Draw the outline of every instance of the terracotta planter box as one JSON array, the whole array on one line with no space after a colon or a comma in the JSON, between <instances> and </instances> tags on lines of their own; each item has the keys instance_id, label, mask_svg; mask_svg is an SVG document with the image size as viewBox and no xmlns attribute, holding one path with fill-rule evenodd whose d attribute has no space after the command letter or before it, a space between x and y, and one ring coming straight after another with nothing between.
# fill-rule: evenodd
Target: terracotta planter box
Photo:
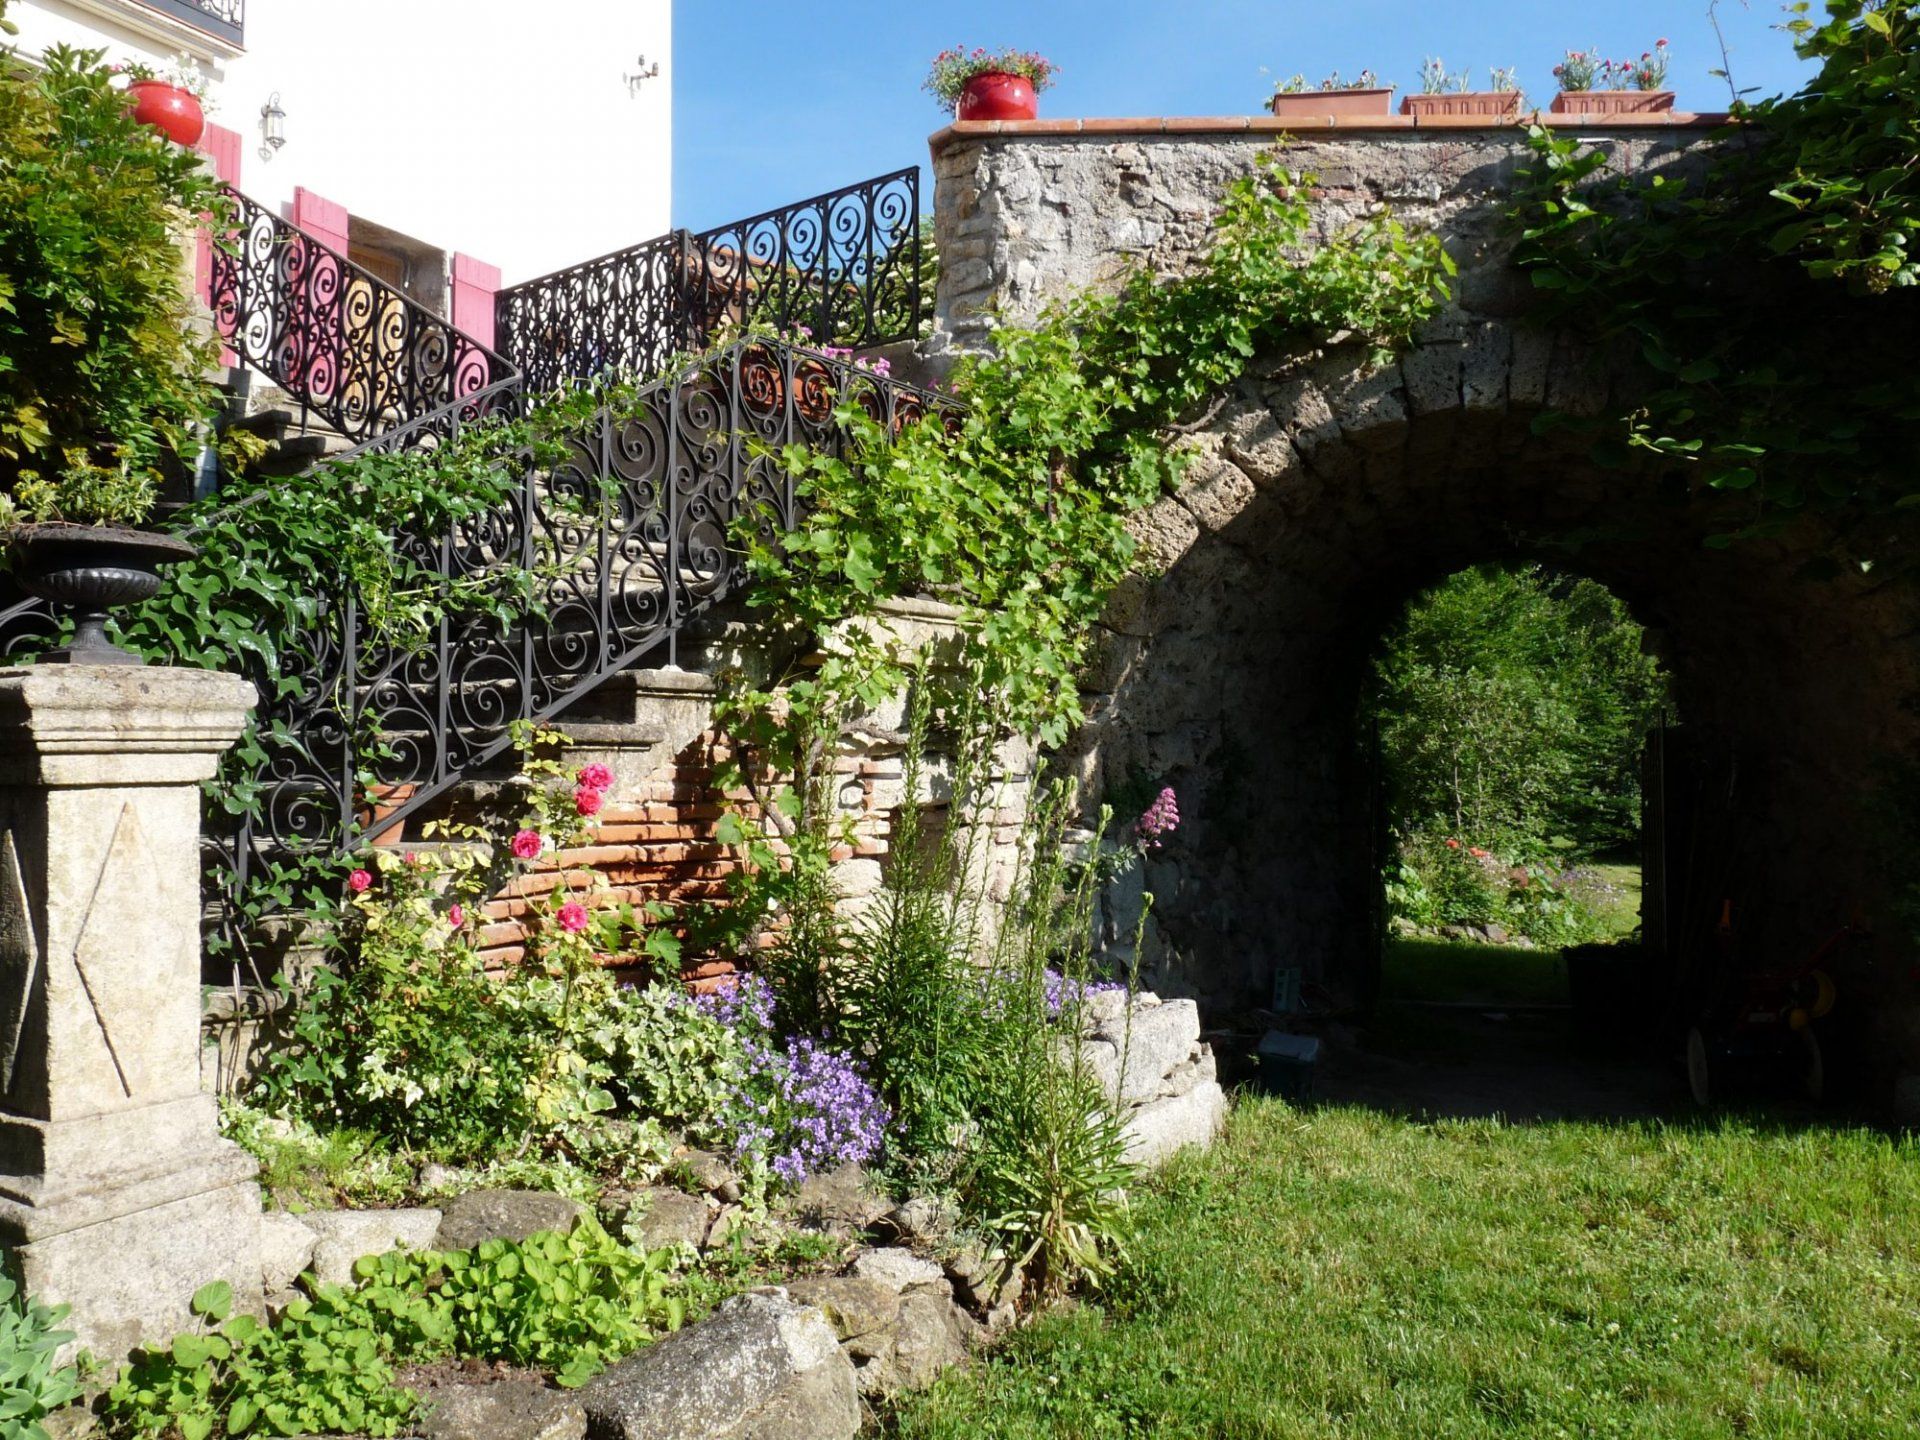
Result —
<instances>
[{"instance_id":1,"label":"terracotta planter box","mask_svg":"<svg viewBox=\"0 0 1920 1440\"><path fill-rule=\"evenodd\" d=\"M1274 95L1271 100L1272 114L1282 118L1373 117L1390 115L1391 87L1367 89L1319 90Z\"/></svg>"},{"instance_id":2,"label":"terracotta planter box","mask_svg":"<svg viewBox=\"0 0 1920 1440\"><path fill-rule=\"evenodd\" d=\"M1668 111L1673 108L1675 93L1671 91L1627 91L1563 91L1556 94L1551 104L1551 112L1558 114L1608 115L1638 114Z\"/></svg>"},{"instance_id":3,"label":"terracotta planter box","mask_svg":"<svg viewBox=\"0 0 1920 1440\"><path fill-rule=\"evenodd\" d=\"M1495 119L1512 118L1518 116L1520 96L1518 91L1500 92L1462 92L1410 95L1403 98L1399 111L1402 115L1481 117Z\"/></svg>"}]
</instances>

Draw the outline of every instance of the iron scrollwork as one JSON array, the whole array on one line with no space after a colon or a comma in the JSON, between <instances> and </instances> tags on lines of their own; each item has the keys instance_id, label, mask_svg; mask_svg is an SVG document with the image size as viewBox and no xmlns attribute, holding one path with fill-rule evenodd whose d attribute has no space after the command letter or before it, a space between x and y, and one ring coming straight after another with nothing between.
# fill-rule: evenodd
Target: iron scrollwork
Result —
<instances>
[{"instance_id":1,"label":"iron scrollwork","mask_svg":"<svg viewBox=\"0 0 1920 1440\"><path fill-rule=\"evenodd\" d=\"M213 250L210 298L219 334L242 358L342 435L364 443L419 420L514 374L507 362L444 319L243 195L228 191L235 217L232 233Z\"/></svg>"},{"instance_id":2,"label":"iron scrollwork","mask_svg":"<svg viewBox=\"0 0 1920 1440\"><path fill-rule=\"evenodd\" d=\"M497 329L504 352L536 391L609 373L644 374L656 371L675 355L705 348L727 330L762 325L784 333L803 328L814 343L860 349L915 337L924 317L918 169L909 168L703 232L678 231L502 291L497 298Z\"/></svg>"}]
</instances>

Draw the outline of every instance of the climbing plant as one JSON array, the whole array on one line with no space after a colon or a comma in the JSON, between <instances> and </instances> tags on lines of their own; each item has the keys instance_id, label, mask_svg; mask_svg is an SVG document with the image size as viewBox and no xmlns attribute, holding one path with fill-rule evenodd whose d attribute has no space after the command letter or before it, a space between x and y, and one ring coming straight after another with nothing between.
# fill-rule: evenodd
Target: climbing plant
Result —
<instances>
[{"instance_id":1,"label":"climbing plant","mask_svg":"<svg viewBox=\"0 0 1920 1440\"><path fill-rule=\"evenodd\" d=\"M1911 459L1920 440L1920 380L1909 359L1920 311L1920 6L1879 0L1826 0L1822 18L1801 0L1784 23L1800 55L1821 67L1797 94L1735 105L1734 122L1707 153L1633 174L1609 165L1609 147L1539 126L1528 132L1536 162L1523 175L1512 217L1521 235L1516 257L1542 295L1542 318L1636 352L1655 378L1630 411L1593 422L1602 458L1648 455L1686 475L1697 488L1746 497L1745 513L1713 543L1769 532L1803 511L1822 509L1842 521L1849 560L1869 565L1899 552L1920 490Z\"/></svg>"},{"instance_id":2,"label":"climbing plant","mask_svg":"<svg viewBox=\"0 0 1920 1440\"><path fill-rule=\"evenodd\" d=\"M1034 324L997 329L994 354L962 360L950 383L970 407L955 425L932 418L895 436L851 403L838 416L854 440L842 456L794 447L782 457L810 506L806 525L777 541L749 540L757 587L749 602L814 629L865 612L886 597L929 593L963 607L984 686L1000 696L1008 723L1057 744L1080 717L1076 676L1092 626L1136 555L1125 519L1177 485L1185 458L1167 428L1239 377L1254 356L1352 335L1383 353L1404 341L1444 300L1452 267L1436 237L1411 235L1384 213L1310 245L1312 175L1290 172L1269 156L1255 173L1229 186L1207 255L1192 273L1170 280L1136 267L1113 293L1087 293L1052 305Z\"/></svg>"}]
</instances>

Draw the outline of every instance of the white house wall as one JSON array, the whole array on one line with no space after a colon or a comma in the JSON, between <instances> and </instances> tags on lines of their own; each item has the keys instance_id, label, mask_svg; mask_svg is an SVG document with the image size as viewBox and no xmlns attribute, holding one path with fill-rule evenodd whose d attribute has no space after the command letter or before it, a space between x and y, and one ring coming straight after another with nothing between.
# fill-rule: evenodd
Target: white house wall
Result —
<instances>
[{"instance_id":1,"label":"white house wall","mask_svg":"<svg viewBox=\"0 0 1920 1440\"><path fill-rule=\"evenodd\" d=\"M340 204L353 214L437 247L498 265L509 284L657 235L671 227L671 0L247 0L244 54L200 36L131 0L16 0L8 12L23 31L16 44L30 57L56 42L106 46L112 59L163 59L186 44L216 79L212 121L242 134L240 188L285 215L297 185ZM261 159L260 109L276 92L285 115L285 146L270 160ZM661 72L631 93L624 80L642 52Z\"/></svg>"}]
</instances>

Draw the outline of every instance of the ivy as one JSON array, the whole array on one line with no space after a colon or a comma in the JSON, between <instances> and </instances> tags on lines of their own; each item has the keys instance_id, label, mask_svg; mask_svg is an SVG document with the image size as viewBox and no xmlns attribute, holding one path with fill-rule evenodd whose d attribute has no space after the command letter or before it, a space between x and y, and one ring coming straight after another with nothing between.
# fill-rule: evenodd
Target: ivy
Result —
<instances>
[{"instance_id":1,"label":"ivy","mask_svg":"<svg viewBox=\"0 0 1920 1440\"><path fill-rule=\"evenodd\" d=\"M1609 168L1607 149L1537 126L1528 135L1537 162L1524 174L1512 218L1521 236L1516 258L1541 294L1540 318L1639 356L1653 380L1632 412L1607 417L1594 437L1600 458L1617 463L1638 455L1680 472L1697 488L1744 497L1742 517L1713 544L1772 532L1801 512L1822 511L1842 522L1851 560L1866 565L1897 551L1903 542L1901 516L1920 502L1911 458L1920 439L1920 389L1909 356L1920 300L1920 6L1871 0L1827 0L1821 21L1802 0L1786 25L1801 57L1820 62L1819 72L1795 95L1742 105L1709 154L1637 176Z\"/></svg>"},{"instance_id":2,"label":"ivy","mask_svg":"<svg viewBox=\"0 0 1920 1440\"><path fill-rule=\"evenodd\" d=\"M837 417L853 439L843 455L790 446L781 457L811 509L802 529L770 543L747 536L758 585L749 602L817 631L893 597L928 593L961 606L978 660L978 682L1002 700L1006 722L1058 744L1081 716L1076 678L1095 619L1135 558L1126 518L1177 487L1185 458L1167 428L1239 377L1255 355L1361 337L1381 355L1403 342L1445 299L1452 267L1435 236L1411 236L1383 213L1325 240L1315 240L1309 203L1315 181L1264 156L1259 171L1229 187L1205 260L1194 273L1170 280L1136 268L1113 294L1084 294L1051 306L1033 325L999 328L994 355L962 359L951 384L970 407L955 424L932 418L895 436L851 403Z\"/></svg>"}]
</instances>

